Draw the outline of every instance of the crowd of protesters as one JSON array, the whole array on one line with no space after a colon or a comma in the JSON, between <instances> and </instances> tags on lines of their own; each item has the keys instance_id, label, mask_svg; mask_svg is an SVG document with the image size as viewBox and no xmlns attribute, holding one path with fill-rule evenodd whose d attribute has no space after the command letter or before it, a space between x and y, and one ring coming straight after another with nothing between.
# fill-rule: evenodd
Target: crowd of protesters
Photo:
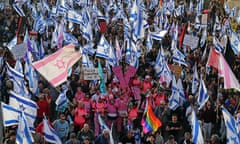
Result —
<instances>
[{"instance_id":1,"label":"crowd of protesters","mask_svg":"<svg viewBox=\"0 0 240 144\"><path fill-rule=\"evenodd\" d=\"M73 66L72 73L68 78L67 82L56 88L53 87L40 75L38 84L39 92L37 95L32 94L31 99L35 101L39 107L35 124L36 131L33 135L36 144L46 143L43 137L43 113L49 118L49 123L57 132L63 143L70 144L105 144L109 143L109 130L102 130L98 121L98 113L106 123L109 128L113 127L113 136L115 142L125 144L141 142L139 143L162 144L191 144L191 112L195 110L199 119L205 143L214 144L226 144L226 129L220 108L223 104L233 116L237 115L240 101L239 96L239 92L231 90L223 90L223 79L219 77L216 69L212 68L206 70L206 64L208 57L208 53L213 46L212 41L212 35L216 14L219 18L221 24L225 18L229 20L233 30L239 34L240 30L240 26L234 18L231 18L225 13L222 2L213 1L205 1L205 9L208 14L208 21L207 28L208 35L205 46L192 49L186 45L178 49L184 53L187 66L181 66L181 73L179 76L182 80L186 101L175 110L171 110L168 106L169 98L171 95L171 85L164 81L160 83L155 71L154 66L161 44L167 57L167 61L170 67L176 65L172 60L171 44L173 31L170 30L162 41L154 41L151 51L147 51L146 46L146 36L141 42L141 54L139 58L139 64L135 76L130 79L127 89L121 89L119 81L111 70L106 67L103 68L107 93L103 95L100 91L99 84L91 81L84 80L82 74L81 60ZM0 83L1 89L1 101L8 103L8 95L9 90L13 89L13 85L8 78L4 67L7 61L12 67L16 62L6 45L14 37L19 26L19 16L10 5L3 8L0 13L0 29L1 79ZM180 35L185 23L189 25L185 33L200 37L202 33L194 28L196 12L189 13L188 8L191 1L187 0L185 1L174 1L178 4L184 4L186 7L184 14L177 17L168 16L170 26L174 22L178 24L179 34ZM194 64L198 70L198 75L204 79L210 98L199 112L196 100L197 94L192 94L191 90ZM146 101L151 105L155 114L163 124L156 132L152 132L145 134L142 131L141 120L145 109ZM120 46L124 48L123 35L123 19L119 19L115 21L110 21L106 26L106 31L102 32L108 41L114 43L117 36ZM49 26L48 31L42 34L39 33L31 35L38 45L43 41L45 52L49 55L58 49L51 46L51 39L54 26ZM22 43L26 27L31 32L32 31L33 21L31 13L25 2L23 9L26 15L24 19L24 26L20 27L18 43ZM17 126L4 127L4 142L7 144L15 143ZM57 109L55 102L61 90L68 88L67 95L69 102L64 109ZM230 58L228 62L237 78L240 79L240 71L239 66L240 55L233 55ZM69 31L66 21L66 30L76 37L81 46L85 45L86 41L80 32L78 25L76 23L73 31ZM158 8L146 9L149 27L154 31L154 19ZM94 55L89 57L92 61L96 68L98 60L105 67L105 60ZM100 38L101 32L96 32L93 36L94 49L96 48ZM118 64L122 66L123 71L127 69L128 65L125 61L124 55L122 59ZM136 96L130 87L135 87L140 89L140 95ZM75 4L74 8L79 11L84 8ZM50 7L55 5L55 1L47 1ZM104 11L100 1L98 1L98 9ZM151 1L144 1L145 6L149 7ZM57 17L55 21L60 22L63 17ZM220 39L219 35L220 31L216 31L216 36ZM207 52L206 57L203 56L205 48ZM122 0L123 8L127 4ZM225 56L227 58L229 51L226 51ZM113 17L114 13L110 13L110 17ZM48 17L47 11L44 18ZM196 2L194 2L194 7L196 7Z\"/></svg>"}]
</instances>

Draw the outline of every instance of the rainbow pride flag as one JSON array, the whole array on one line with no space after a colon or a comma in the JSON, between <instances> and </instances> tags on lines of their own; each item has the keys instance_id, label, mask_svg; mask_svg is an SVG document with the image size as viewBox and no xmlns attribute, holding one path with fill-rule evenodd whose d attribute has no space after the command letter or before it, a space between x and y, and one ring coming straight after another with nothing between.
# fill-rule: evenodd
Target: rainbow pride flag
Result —
<instances>
[{"instance_id":1,"label":"rainbow pride flag","mask_svg":"<svg viewBox=\"0 0 240 144\"><path fill-rule=\"evenodd\" d=\"M143 128L143 132L146 133L151 132L151 131L155 132L159 129L158 128L162 126L162 124L160 120L156 117L152 110L152 109L151 105L148 105L147 107L146 116L142 118L141 123L141 124Z\"/></svg>"}]
</instances>

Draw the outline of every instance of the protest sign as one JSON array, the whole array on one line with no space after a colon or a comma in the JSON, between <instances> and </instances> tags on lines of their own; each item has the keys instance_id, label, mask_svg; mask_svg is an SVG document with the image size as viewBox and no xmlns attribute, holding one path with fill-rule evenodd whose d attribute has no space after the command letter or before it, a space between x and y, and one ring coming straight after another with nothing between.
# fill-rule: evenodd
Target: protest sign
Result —
<instances>
[{"instance_id":1,"label":"protest sign","mask_svg":"<svg viewBox=\"0 0 240 144\"><path fill-rule=\"evenodd\" d=\"M83 70L84 80L97 80L101 78L99 78L98 69L96 68L84 68Z\"/></svg>"},{"instance_id":2,"label":"protest sign","mask_svg":"<svg viewBox=\"0 0 240 144\"><path fill-rule=\"evenodd\" d=\"M27 50L27 46L26 43L22 43L17 45L9 51L13 52L12 53L15 59L18 59L23 58Z\"/></svg>"},{"instance_id":3,"label":"protest sign","mask_svg":"<svg viewBox=\"0 0 240 144\"><path fill-rule=\"evenodd\" d=\"M193 49L197 48L199 42L199 38L196 36L194 36L186 34L184 37L183 44L183 45L191 47L191 49Z\"/></svg>"}]
</instances>

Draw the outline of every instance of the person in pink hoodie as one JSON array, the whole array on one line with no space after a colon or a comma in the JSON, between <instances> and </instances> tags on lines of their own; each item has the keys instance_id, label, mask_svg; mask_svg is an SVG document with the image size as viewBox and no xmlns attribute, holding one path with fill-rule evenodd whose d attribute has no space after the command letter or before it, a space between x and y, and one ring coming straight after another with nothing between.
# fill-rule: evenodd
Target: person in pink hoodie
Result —
<instances>
[{"instance_id":1,"label":"person in pink hoodie","mask_svg":"<svg viewBox=\"0 0 240 144\"><path fill-rule=\"evenodd\" d=\"M124 122L124 120L127 116L127 110L128 96L123 92L122 91L120 95L116 100L116 105L118 109L118 113L117 124L117 131L120 132L121 132Z\"/></svg>"},{"instance_id":2,"label":"person in pink hoodie","mask_svg":"<svg viewBox=\"0 0 240 144\"><path fill-rule=\"evenodd\" d=\"M80 101L78 104L78 107L75 108L74 113L75 117L74 115L74 123L75 127L77 130L82 128L86 120L86 117L88 117L88 114L86 109L85 108L84 103Z\"/></svg>"},{"instance_id":3,"label":"person in pink hoodie","mask_svg":"<svg viewBox=\"0 0 240 144\"><path fill-rule=\"evenodd\" d=\"M78 86L76 92L74 96L75 99L78 103L81 99L85 98L85 94L82 90L81 86Z\"/></svg>"},{"instance_id":4,"label":"person in pink hoodie","mask_svg":"<svg viewBox=\"0 0 240 144\"><path fill-rule=\"evenodd\" d=\"M116 102L113 96L110 96L107 102L107 124L109 128L110 128L112 124L116 122L117 116L117 107Z\"/></svg>"},{"instance_id":5,"label":"person in pink hoodie","mask_svg":"<svg viewBox=\"0 0 240 144\"><path fill-rule=\"evenodd\" d=\"M151 77L148 75L146 75L144 81L142 83L142 87L141 91L144 95L148 90L151 90L152 86Z\"/></svg>"}]
</instances>

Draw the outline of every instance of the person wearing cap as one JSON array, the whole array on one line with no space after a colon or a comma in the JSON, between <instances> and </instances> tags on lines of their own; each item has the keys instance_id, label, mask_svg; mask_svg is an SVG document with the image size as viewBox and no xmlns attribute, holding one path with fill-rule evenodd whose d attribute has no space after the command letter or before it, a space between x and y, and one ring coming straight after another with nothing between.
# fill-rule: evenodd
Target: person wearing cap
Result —
<instances>
[{"instance_id":1,"label":"person wearing cap","mask_svg":"<svg viewBox=\"0 0 240 144\"><path fill-rule=\"evenodd\" d=\"M70 139L66 141L66 143L64 144L80 144L80 141L76 138L76 134L75 133L71 133L70 135Z\"/></svg>"}]
</instances>

